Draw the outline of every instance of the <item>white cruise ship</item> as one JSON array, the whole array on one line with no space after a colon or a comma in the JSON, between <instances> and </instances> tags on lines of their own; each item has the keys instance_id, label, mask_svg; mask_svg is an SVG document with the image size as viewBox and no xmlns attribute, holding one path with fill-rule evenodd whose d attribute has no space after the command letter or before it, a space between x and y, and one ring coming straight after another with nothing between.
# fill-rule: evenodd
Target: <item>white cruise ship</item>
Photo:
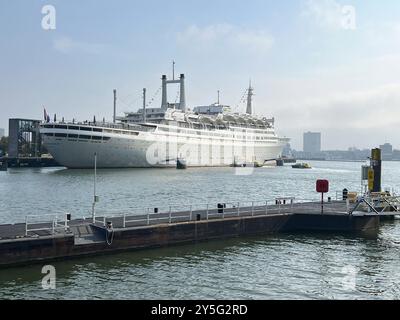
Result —
<instances>
[{"instance_id":1,"label":"white cruise ship","mask_svg":"<svg viewBox=\"0 0 400 320\"><path fill-rule=\"evenodd\" d=\"M146 89L143 90L143 107L137 112L127 113L122 117L115 117L116 93L114 89L114 118L112 123L100 122L63 122L45 122L40 125L40 131L44 145L59 164L69 168L93 168L96 153L97 163L98 168L161 167L176 166L178 159L183 159L187 166L225 166L255 164L262 165L267 161L279 158L283 148L290 139L277 137L274 127L274 118L269 119L252 115L252 101L253 89L250 85L247 91L247 113L233 113L230 107L218 104L196 107L192 110L186 109L184 77L181 73L179 80L167 80L166 76L162 76L162 102L160 108L146 108ZM180 84L179 103L168 103L167 98L167 84Z\"/></svg>"}]
</instances>

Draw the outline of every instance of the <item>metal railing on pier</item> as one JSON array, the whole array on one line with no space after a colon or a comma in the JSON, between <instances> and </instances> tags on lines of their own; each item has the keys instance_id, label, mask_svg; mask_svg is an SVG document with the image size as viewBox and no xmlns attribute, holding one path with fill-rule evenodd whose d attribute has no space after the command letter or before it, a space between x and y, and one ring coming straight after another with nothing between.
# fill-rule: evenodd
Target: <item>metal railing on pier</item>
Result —
<instances>
[{"instance_id":1,"label":"metal railing on pier","mask_svg":"<svg viewBox=\"0 0 400 320\"><path fill-rule=\"evenodd\" d=\"M262 201L224 202L216 204L175 205L160 207L151 207L130 209L121 213L121 210L109 211L97 211L96 215L95 222L105 226L109 220L119 227L125 228L129 226L143 226L164 223L170 224L180 222L188 222L198 220L225 219L240 216L255 216L273 214L292 213L296 202L295 197L281 197L274 200ZM315 200L299 200L297 203L311 202Z\"/></svg>"},{"instance_id":2,"label":"metal railing on pier","mask_svg":"<svg viewBox=\"0 0 400 320\"><path fill-rule=\"evenodd\" d=\"M400 196L361 198L351 204L349 200L345 201L326 201L322 204L319 199L298 199L294 197L278 197L273 200L259 201L261 200L249 201L251 200L237 202L233 201L210 204L171 205L167 206L134 208L123 210L109 210L105 211L97 210L94 219L94 223L106 227L109 221L116 228L138 227L159 224L167 224L182 223L200 220L225 219L240 217L261 216L265 215L302 213L307 214L333 213L338 214L352 214L356 211L382 213L389 211L400 212ZM50 214L48 215L27 215L25 222L25 237L30 234L43 232L53 235L58 232L67 232L70 227L70 214ZM74 227L78 226L87 220L74 221Z\"/></svg>"},{"instance_id":3,"label":"metal railing on pier","mask_svg":"<svg viewBox=\"0 0 400 320\"><path fill-rule=\"evenodd\" d=\"M226 219L241 216L256 216L272 214L293 213L294 208L299 205L306 203L315 203L316 199L297 199L294 197L280 197L273 200L262 201L258 200L254 201L227 202L223 202L216 204L209 204L175 205L155 207L136 208L125 210L101 211L97 211L93 221L105 227L110 220L118 227L124 228L132 226L145 226L157 224L169 224L181 222L188 222L197 220ZM58 232L67 232L70 228L71 215L67 213L57 213L55 214L29 215L25 216L25 236L41 233L54 235ZM84 217L80 224L75 223L74 227L81 225L88 218Z\"/></svg>"},{"instance_id":4,"label":"metal railing on pier","mask_svg":"<svg viewBox=\"0 0 400 320\"><path fill-rule=\"evenodd\" d=\"M70 216L67 212L66 214L54 214L32 215L27 215L25 218L25 236L27 236L31 233L35 233L40 232L49 233L53 235L58 231L62 231L66 232L70 229L68 224Z\"/></svg>"},{"instance_id":5,"label":"metal railing on pier","mask_svg":"<svg viewBox=\"0 0 400 320\"><path fill-rule=\"evenodd\" d=\"M352 208L351 208L348 198L346 202L349 214L353 214L360 207L362 211L373 212L377 214L382 214L388 212L392 214L400 212L400 196L378 196L369 195L363 196L358 197L354 203Z\"/></svg>"}]
</instances>

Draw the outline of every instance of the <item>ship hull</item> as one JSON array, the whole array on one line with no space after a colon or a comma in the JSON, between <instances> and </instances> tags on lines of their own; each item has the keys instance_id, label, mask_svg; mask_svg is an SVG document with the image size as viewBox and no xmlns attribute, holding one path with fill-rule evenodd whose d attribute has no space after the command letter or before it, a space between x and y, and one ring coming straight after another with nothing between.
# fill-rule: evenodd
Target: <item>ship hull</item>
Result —
<instances>
[{"instance_id":1,"label":"ship hull","mask_svg":"<svg viewBox=\"0 0 400 320\"><path fill-rule=\"evenodd\" d=\"M97 167L102 168L149 168L156 167L160 168L175 167L177 158L184 158L188 167L213 167L230 166L235 163L249 163L254 162L262 164L267 160L276 159L281 155L284 143L278 140L269 144L260 144L229 140L195 139L182 138L178 137L173 138L167 135L144 132L134 136L110 135L105 138L104 134L96 140L88 139L70 138L71 132L52 129L41 129L43 144L58 163L68 168L94 168L94 154L97 154Z\"/></svg>"}]
</instances>

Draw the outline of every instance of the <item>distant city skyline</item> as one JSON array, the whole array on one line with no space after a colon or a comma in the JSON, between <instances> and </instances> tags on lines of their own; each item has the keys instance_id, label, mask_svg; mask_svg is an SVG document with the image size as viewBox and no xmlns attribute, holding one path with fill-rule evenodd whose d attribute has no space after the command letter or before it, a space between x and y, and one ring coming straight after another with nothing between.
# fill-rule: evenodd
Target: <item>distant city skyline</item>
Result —
<instances>
[{"instance_id":1,"label":"distant city skyline","mask_svg":"<svg viewBox=\"0 0 400 320\"><path fill-rule=\"evenodd\" d=\"M371 149L378 147L381 149L382 160L387 161L400 161L400 149L396 149L389 143L385 143L385 144L368 148L359 149L355 147L350 147L346 150L331 150L323 149L318 152L316 148L313 150L308 149L299 151L300 150L291 149L289 144L284 148L283 155L290 158L293 157L300 160L318 160L359 161L368 160L371 154ZM311 140L308 142L318 142L317 136L310 136Z\"/></svg>"},{"instance_id":2,"label":"distant city skyline","mask_svg":"<svg viewBox=\"0 0 400 320\"><path fill-rule=\"evenodd\" d=\"M216 102L219 89L221 103L229 105L236 111L245 111L245 104L238 104L250 80L255 90L254 113L276 118L277 133L292 138L291 145L298 150L302 150L302 133L308 131L321 132L324 137L323 149L346 149L351 146L369 148L389 142L396 148L400 148L400 30L400 2L393 0L381 2L370 0L299 0L279 2L270 0L256 0L249 2L230 0L192 2L134 1L54 0L49 3L56 9L55 30L44 30L42 24L42 9L48 2L15 0L0 2L0 29L2 58L0 62L0 127L8 128L8 118L23 118L42 119L43 107L53 116L55 112L58 118L73 119L112 118L113 89L118 89L118 112L137 110L140 106L142 88L146 87L150 101L159 87L161 74L172 75L172 60L176 61L175 74L186 73L187 104L192 107ZM160 95L153 100L152 106L160 106Z\"/></svg>"},{"instance_id":3,"label":"distant city skyline","mask_svg":"<svg viewBox=\"0 0 400 320\"><path fill-rule=\"evenodd\" d=\"M362 150L370 150L374 148L379 148L388 152L396 150L400 150L400 147L396 147L396 146L389 142L380 143L380 144L363 147L358 146L350 145L346 147L335 149L324 148L323 146L322 133L321 135L321 148L319 152L330 151L336 151L334 150L341 151ZM310 152L304 150L304 145L299 148L293 148L291 144L289 143L290 146L292 150L294 150L304 152ZM303 135L303 141L304 139L304 133Z\"/></svg>"}]
</instances>

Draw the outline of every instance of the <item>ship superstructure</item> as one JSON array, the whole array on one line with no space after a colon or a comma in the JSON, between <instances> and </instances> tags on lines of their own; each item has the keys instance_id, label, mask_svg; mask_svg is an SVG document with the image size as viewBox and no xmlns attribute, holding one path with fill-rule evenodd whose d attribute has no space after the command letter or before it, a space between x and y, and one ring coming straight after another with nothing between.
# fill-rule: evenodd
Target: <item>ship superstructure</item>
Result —
<instances>
[{"instance_id":1,"label":"ship superstructure","mask_svg":"<svg viewBox=\"0 0 400 320\"><path fill-rule=\"evenodd\" d=\"M274 118L258 117L252 114L252 103L253 89L250 85L247 91L247 104L246 113L234 113L229 106L223 105L218 102L210 105L193 107L193 111L186 107L185 86L185 77L182 73L178 79L168 80L166 76L162 76L162 93L161 106L157 108L146 107L146 90L143 91L143 106L136 112L129 112L121 117L114 117L113 123L99 122L43 123L40 130L44 145L59 163L70 168L93 168L94 153L97 153L97 166L105 168L146 167L162 167L175 166L178 158L185 159L186 166L227 166L240 163L255 163L262 164L266 161L279 158L282 151L289 139L277 137L274 127ZM180 84L179 102L170 104L167 100L167 88L169 84Z\"/></svg>"}]
</instances>

